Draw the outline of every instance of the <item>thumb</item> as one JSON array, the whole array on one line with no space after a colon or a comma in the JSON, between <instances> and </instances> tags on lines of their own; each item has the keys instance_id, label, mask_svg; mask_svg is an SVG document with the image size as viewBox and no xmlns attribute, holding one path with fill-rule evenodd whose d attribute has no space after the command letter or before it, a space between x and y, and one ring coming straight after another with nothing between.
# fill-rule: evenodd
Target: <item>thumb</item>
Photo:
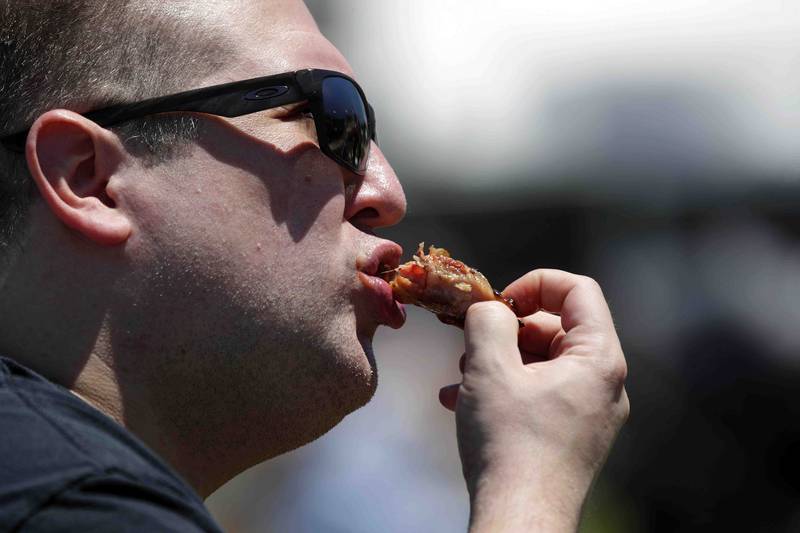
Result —
<instances>
[{"instance_id":1,"label":"thumb","mask_svg":"<svg viewBox=\"0 0 800 533\"><path fill-rule=\"evenodd\" d=\"M522 366L522 360L518 345L519 324L516 316L507 306L499 302L479 302L470 306L467 312L465 322L465 345L466 353L465 374L471 371L488 372L496 369L514 366Z\"/></svg>"}]
</instances>

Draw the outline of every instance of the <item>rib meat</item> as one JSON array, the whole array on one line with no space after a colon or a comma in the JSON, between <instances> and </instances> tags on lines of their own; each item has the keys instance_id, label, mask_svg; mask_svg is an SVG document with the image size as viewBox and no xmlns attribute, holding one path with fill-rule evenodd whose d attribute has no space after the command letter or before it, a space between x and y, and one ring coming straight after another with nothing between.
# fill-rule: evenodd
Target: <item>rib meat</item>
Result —
<instances>
[{"instance_id":1,"label":"rib meat","mask_svg":"<svg viewBox=\"0 0 800 533\"><path fill-rule=\"evenodd\" d=\"M513 299L503 297L501 293L493 289L487 279L478 271L451 257L447 250L430 246L427 255L424 250L424 243L420 243L417 253L412 260L384 274L385 279L390 283L395 298L398 302L420 306L436 314L439 319L445 323L463 326L466 313L469 306L476 302L496 300L504 303L515 311Z\"/></svg>"}]
</instances>

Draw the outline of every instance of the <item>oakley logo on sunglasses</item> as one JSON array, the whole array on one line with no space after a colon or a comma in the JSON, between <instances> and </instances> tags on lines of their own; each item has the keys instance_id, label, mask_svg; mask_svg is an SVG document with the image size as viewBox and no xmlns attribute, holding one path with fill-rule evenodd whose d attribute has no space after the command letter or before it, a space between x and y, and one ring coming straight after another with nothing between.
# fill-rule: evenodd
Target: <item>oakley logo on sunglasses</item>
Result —
<instances>
[{"instance_id":1,"label":"oakley logo on sunglasses","mask_svg":"<svg viewBox=\"0 0 800 533\"><path fill-rule=\"evenodd\" d=\"M248 93L245 97L246 100L253 101L263 100L268 99L285 94L290 89L286 86L272 86L269 87L257 89Z\"/></svg>"}]
</instances>

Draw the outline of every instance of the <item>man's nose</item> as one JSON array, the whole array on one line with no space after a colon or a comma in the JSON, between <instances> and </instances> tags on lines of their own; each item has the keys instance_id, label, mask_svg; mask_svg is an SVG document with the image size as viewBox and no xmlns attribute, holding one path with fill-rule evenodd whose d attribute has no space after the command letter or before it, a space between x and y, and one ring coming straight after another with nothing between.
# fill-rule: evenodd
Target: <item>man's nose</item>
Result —
<instances>
[{"instance_id":1,"label":"man's nose","mask_svg":"<svg viewBox=\"0 0 800 533\"><path fill-rule=\"evenodd\" d=\"M374 228L390 226L397 223L404 217L406 210L406 199L402 186L392 168L377 145L372 143L366 172L362 179L356 182L352 193L348 195L345 216L353 225Z\"/></svg>"}]
</instances>

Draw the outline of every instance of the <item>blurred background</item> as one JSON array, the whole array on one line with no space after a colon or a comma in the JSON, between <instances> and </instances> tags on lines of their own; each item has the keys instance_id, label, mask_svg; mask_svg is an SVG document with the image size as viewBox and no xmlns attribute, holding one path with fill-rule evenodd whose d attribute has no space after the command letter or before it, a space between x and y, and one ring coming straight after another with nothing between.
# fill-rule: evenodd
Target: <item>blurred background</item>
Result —
<instances>
[{"instance_id":1,"label":"blurred background","mask_svg":"<svg viewBox=\"0 0 800 533\"><path fill-rule=\"evenodd\" d=\"M410 207L402 226L382 232L412 252L421 240L444 247L481 271L499 288L534 267L554 267L587 274L599 279L610 302L629 363L632 413L588 502L583 532L695 531L800 531L800 132L800 3L779 0L638 2L634 0L513 1L314 0L308 3L323 32L348 58L377 112L380 144L404 184ZM317 442L244 473L213 495L208 503L220 523L230 532L461 532L467 527L468 503L457 454L453 415L437 403L438 388L459 381L457 361L464 348L460 332L410 308L407 326L400 331L380 330L375 341L381 382L375 399Z\"/></svg>"}]
</instances>

